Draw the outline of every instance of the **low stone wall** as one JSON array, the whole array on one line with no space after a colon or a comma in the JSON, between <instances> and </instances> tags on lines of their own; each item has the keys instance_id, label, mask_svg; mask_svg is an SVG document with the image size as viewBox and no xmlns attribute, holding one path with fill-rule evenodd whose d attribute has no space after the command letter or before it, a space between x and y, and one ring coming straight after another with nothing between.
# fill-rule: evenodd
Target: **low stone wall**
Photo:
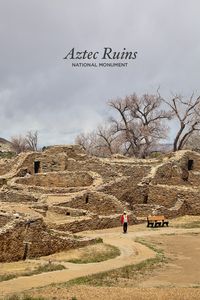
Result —
<instances>
[{"instance_id":1,"label":"low stone wall","mask_svg":"<svg viewBox=\"0 0 200 300\"><path fill-rule=\"evenodd\" d=\"M84 160L88 157L87 156L84 152L81 146L77 145L61 145L57 146L47 147L45 151L41 152L37 152L29 153L25 158L20 165L20 169L19 170L18 175L21 176L20 170L27 170L30 174L35 174L34 163L36 160L39 164L38 173L50 172L54 172L65 171L67 168L68 163L68 159L79 160Z\"/></svg>"},{"instance_id":2,"label":"low stone wall","mask_svg":"<svg viewBox=\"0 0 200 300\"><path fill-rule=\"evenodd\" d=\"M189 174L188 182L193 186L199 187L200 181L200 172L190 171Z\"/></svg>"},{"instance_id":3,"label":"low stone wall","mask_svg":"<svg viewBox=\"0 0 200 300\"><path fill-rule=\"evenodd\" d=\"M38 197L37 197L32 194L28 194L25 192L20 192L13 190L9 190L5 191L0 191L0 201L5 202L16 202L20 203L27 202L36 202L38 201Z\"/></svg>"},{"instance_id":4,"label":"low stone wall","mask_svg":"<svg viewBox=\"0 0 200 300\"><path fill-rule=\"evenodd\" d=\"M62 223L64 224L54 225L55 229L63 231L69 231L75 233L83 231L91 230L104 229L109 228L116 227L120 226L120 219L121 215L114 215L110 216L97 216L90 218L80 219L72 222ZM136 218L135 215L129 214L129 223L130 225L139 223L138 222Z\"/></svg>"},{"instance_id":5,"label":"low stone wall","mask_svg":"<svg viewBox=\"0 0 200 300\"><path fill-rule=\"evenodd\" d=\"M40 174L36 174L33 176L28 177L18 178L14 181L18 184L21 184L31 186L52 187L71 187L88 186L92 184L93 183L93 179L88 173L84 172L50 172L52 173Z\"/></svg>"},{"instance_id":6,"label":"low stone wall","mask_svg":"<svg viewBox=\"0 0 200 300\"><path fill-rule=\"evenodd\" d=\"M167 218L174 218L180 216L192 214L194 214L193 211L188 203L188 202L183 200L180 206L175 204L173 207L169 208L165 208L167 207L161 205L157 205L151 204L153 205L143 204L137 204L133 206L133 211L137 217L142 217L145 219L146 219L148 215L163 215Z\"/></svg>"},{"instance_id":7,"label":"low stone wall","mask_svg":"<svg viewBox=\"0 0 200 300\"><path fill-rule=\"evenodd\" d=\"M66 157L75 159L76 160L83 160L88 158L88 157L82 147L82 146L73 144L75 145L57 145L47 147L43 153L44 154L48 156L49 156L56 155L54 156L61 154L59 153L63 153L67 156Z\"/></svg>"},{"instance_id":8,"label":"low stone wall","mask_svg":"<svg viewBox=\"0 0 200 300\"><path fill-rule=\"evenodd\" d=\"M52 206L50 207L49 207L48 211L51 211L56 213L61 214L68 216L76 217L80 216L84 216L88 214L88 211L87 211L83 209L76 209L68 207L56 206Z\"/></svg>"},{"instance_id":9,"label":"low stone wall","mask_svg":"<svg viewBox=\"0 0 200 300\"><path fill-rule=\"evenodd\" d=\"M176 153L175 153L169 160L163 163L157 168L155 176L153 177L151 182L154 184L180 185L197 184L197 182L192 174L192 171L199 172L200 172L200 155L197 153L190 151L181 151Z\"/></svg>"},{"instance_id":10,"label":"low stone wall","mask_svg":"<svg viewBox=\"0 0 200 300\"><path fill-rule=\"evenodd\" d=\"M150 186L149 189L148 200L148 204L152 204L163 205L167 208L174 206L178 199L181 199L186 200L190 204L194 204L195 202L197 206L200 205L200 194L198 189L191 189L172 187L166 186L168 185L162 186L157 185L155 186Z\"/></svg>"},{"instance_id":11,"label":"low stone wall","mask_svg":"<svg viewBox=\"0 0 200 300\"><path fill-rule=\"evenodd\" d=\"M187 183L188 178L189 174L186 168L184 168L181 166L176 162L168 162L158 167L156 174L152 180L152 184L165 184L167 183L169 185L182 185Z\"/></svg>"},{"instance_id":12,"label":"low stone wall","mask_svg":"<svg viewBox=\"0 0 200 300\"><path fill-rule=\"evenodd\" d=\"M60 205L77 209L83 209L96 214L101 215L111 215L113 214L122 213L124 209L124 206L114 197L110 195L104 193L96 192L85 192L83 195L72 198L72 200L66 202L66 203Z\"/></svg>"},{"instance_id":13,"label":"low stone wall","mask_svg":"<svg viewBox=\"0 0 200 300\"><path fill-rule=\"evenodd\" d=\"M152 215L153 210L157 209L156 208L156 205L152 204L134 204L132 208L133 209L133 213L138 217L142 217L146 218L148 215Z\"/></svg>"},{"instance_id":14,"label":"low stone wall","mask_svg":"<svg viewBox=\"0 0 200 300\"><path fill-rule=\"evenodd\" d=\"M168 208L172 207L175 204L179 197L179 194L183 195L182 194L178 189L174 188L169 188L166 184L165 186L155 185L151 185L150 184L149 189L147 204L162 205L163 205Z\"/></svg>"},{"instance_id":15,"label":"low stone wall","mask_svg":"<svg viewBox=\"0 0 200 300\"><path fill-rule=\"evenodd\" d=\"M6 225L10 220L11 219L8 215L2 214L0 212L0 227L2 227Z\"/></svg>"},{"instance_id":16,"label":"low stone wall","mask_svg":"<svg viewBox=\"0 0 200 300\"><path fill-rule=\"evenodd\" d=\"M7 171L8 173L12 165L10 162L0 162L0 176L1 176L7 173Z\"/></svg>"},{"instance_id":17,"label":"low stone wall","mask_svg":"<svg viewBox=\"0 0 200 300\"><path fill-rule=\"evenodd\" d=\"M82 238L81 239L70 236L62 236L55 232L51 232L43 222L41 218L33 221L28 225L26 221L19 220L8 224L0 230L0 262L6 262L22 260L25 254L29 258L34 258L38 257L52 254L60 251L83 246L89 244L96 243L96 239Z\"/></svg>"},{"instance_id":18,"label":"low stone wall","mask_svg":"<svg viewBox=\"0 0 200 300\"><path fill-rule=\"evenodd\" d=\"M128 170L126 171L124 170L125 166L120 166L120 170L126 175L122 177L119 177L111 182L102 186L98 190L107 194L110 194L114 196L120 201L124 203L128 202L129 204L142 202L143 200L138 190L138 185L142 179L148 172L151 168L144 166L145 167L135 166L130 166L132 167L127 166Z\"/></svg>"}]
</instances>

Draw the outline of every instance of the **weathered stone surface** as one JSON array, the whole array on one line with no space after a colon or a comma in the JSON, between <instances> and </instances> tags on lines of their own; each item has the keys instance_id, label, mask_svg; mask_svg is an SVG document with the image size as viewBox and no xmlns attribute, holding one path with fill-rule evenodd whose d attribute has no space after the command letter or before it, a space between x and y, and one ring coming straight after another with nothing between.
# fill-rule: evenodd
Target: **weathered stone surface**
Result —
<instances>
[{"instance_id":1,"label":"weathered stone surface","mask_svg":"<svg viewBox=\"0 0 200 300\"><path fill-rule=\"evenodd\" d=\"M120 216L125 208L130 218L130 224L135 224L148 215L156 211L168 217L173 217L186 214L200 214L200 154L190 151L180 151L166 156L162 159L140 160L116 156L109 159L102 159L87 156L80 146L64 146L47 147L45 151L39 152L22 153L13 159L0 162L0 208L3 213L0 217L0 261L9 261L22 259L26 250L28 257L35 257L46 255L94 241L76 239L66 232L74 233L94 229L101 229L120 225ZM33 221L27 226L27 220ZM10 211L6 216L6 209Z\"/></svg>"},{"instance_id":2,"label":"weathered stone surface","mask_svg":"<svg viewBox=\"0 0 200 300\"><path fill-rule=\"evenodd\" d=\"M29 258L33 258L51 254L60 251L83 246L91 243L95 243L96 239L74 238L70 235L66 236L66 235L57 234L49 229L44 223L41 219L31 219L25 220L19 219L9 223L0 230L0 262L11 261L15 261L20 260L25 258L25 254Z\"/></svg>"}]
</instances>

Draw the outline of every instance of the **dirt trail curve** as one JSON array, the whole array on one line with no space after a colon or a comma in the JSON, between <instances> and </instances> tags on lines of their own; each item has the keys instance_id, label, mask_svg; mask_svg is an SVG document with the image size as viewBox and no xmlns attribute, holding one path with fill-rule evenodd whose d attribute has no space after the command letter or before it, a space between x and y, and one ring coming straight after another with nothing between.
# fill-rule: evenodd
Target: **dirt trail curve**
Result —
<instances>
[{"instance_id":1,"label":"dirt trail curve","mask_svg":"<svg viewBox=\"0 0 200 300\"><path fill-rule=\"evenodd\" d=\"M14 279L8 281L0 282L0 298L4 297L10 294L23 292L28 290L34 288L45 286L54 283L59 283L63 282L82 276L84 276L114 269L122 267L126 265L135 264L140 262L148 258L151 258L155 256L155 252L145 246L133 241L137 237L143 237L151 235L157 235L167 233L183 233L187 231L182 229L166 228L162 228L162 231L143 231L133 232L132 230L133 226L130 226L129 233L125 235L120 232L122 230L119 228L114 228L106 230L102 230L89 232L84 233L84 235L102 237L104 242L118 247L121 251L121 255L113 259L108 260L103 262L86 264L75 264L71 263L61 262L67 269L59 271L44 273L38 275L34 275L29 277L21 277ZM196 230L195 229L191 230L186 230L194 232L200 231L200 229Z\"/></svg>"}]
</instances>

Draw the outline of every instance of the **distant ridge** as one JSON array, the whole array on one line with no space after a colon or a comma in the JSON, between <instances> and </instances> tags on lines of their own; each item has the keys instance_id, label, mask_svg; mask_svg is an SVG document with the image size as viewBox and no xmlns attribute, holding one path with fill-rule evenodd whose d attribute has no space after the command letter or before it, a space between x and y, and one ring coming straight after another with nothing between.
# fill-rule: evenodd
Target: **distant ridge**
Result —
<instances>
[{"instance_id":1,"label":"distant ridge","mask_svg":"<svg viewBox=\"0 0 200 300\"><path fill-rule=\"evenodd\" d=\"M11 145L13 144L9 141L5 139L0 137L0 143L5 144L11 144Z\"/></svg>"},{"instance_id":2,"label":"distant ridge","mask_svg":"<svg viewBox=\"0 0 200 300\"><path fill-rule=\"evenodd\" d=\"M13 151L12 144L11 142L5 139L0 137L0 151L2 152L6 152Z\"/></svg>"}]
</instances>

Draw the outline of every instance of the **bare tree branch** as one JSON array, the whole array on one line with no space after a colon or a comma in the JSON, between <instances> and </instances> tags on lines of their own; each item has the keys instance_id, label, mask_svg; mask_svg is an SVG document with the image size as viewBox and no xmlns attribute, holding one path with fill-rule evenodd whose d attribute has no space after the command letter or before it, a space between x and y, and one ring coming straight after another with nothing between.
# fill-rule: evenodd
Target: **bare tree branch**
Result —
<instances>
[{"instance_id":1,"label":"bare tree branch","mask_svg":"<svg viewBox=\"0 0 200 300\"><path fill-rule=\"evenodd\" d=\"M165 103L173 110L174 116L178 121L179 125L179 128L174 139L173 148L174 152L175 151L182 149L187 140L194 130L200 130L196 127L200 124L200 96L195 99L194 97L194 93L192 93L192 94L188 100L188 101L183 100L183 97L180 95L176 95L171 101L167 101L164 99L161 100Z\"/></svg>"}]
</instances>

